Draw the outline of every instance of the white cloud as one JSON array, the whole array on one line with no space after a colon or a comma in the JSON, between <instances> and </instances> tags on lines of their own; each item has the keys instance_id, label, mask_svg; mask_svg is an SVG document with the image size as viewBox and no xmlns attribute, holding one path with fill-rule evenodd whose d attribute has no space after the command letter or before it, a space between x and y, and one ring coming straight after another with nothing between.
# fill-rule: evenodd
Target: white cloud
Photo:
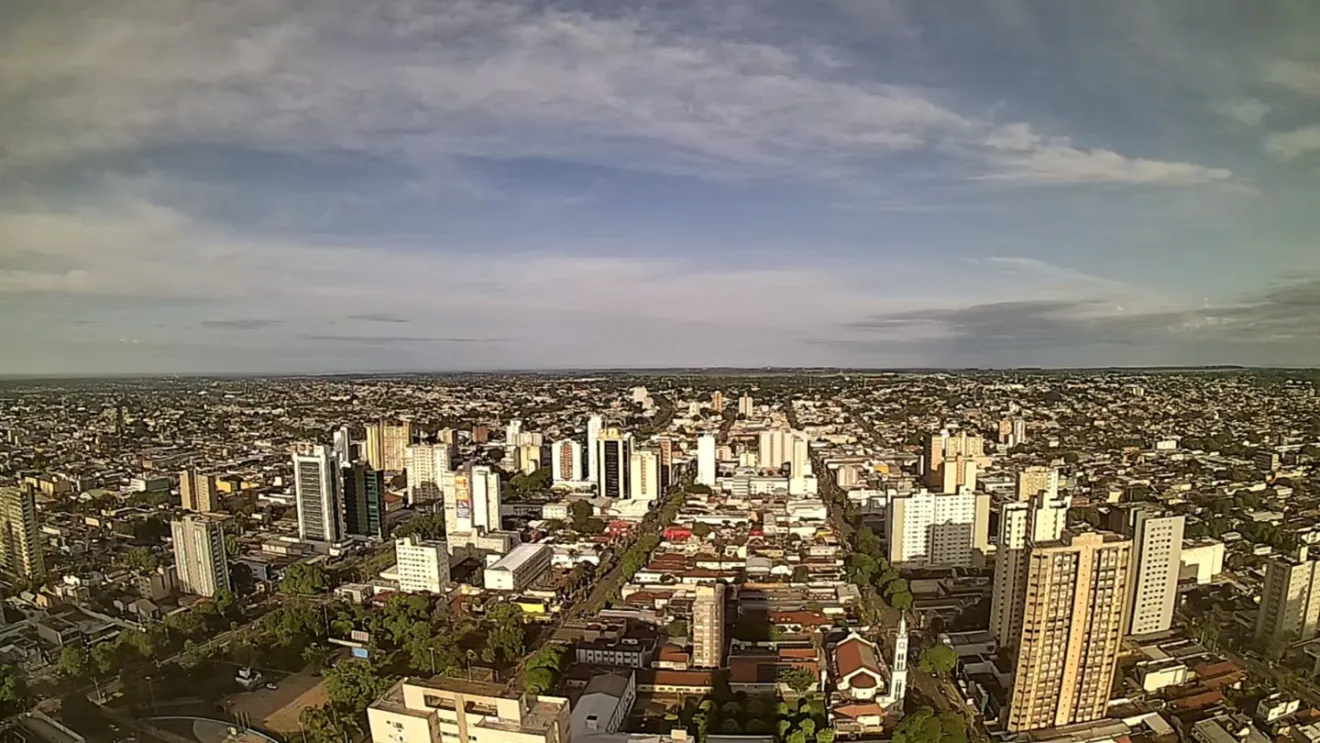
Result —
<instances>
[{"instance_id":1,"label":"white cloud","mask_svg":"<svg viewBox=\"0 0 1320 743\"><path fill-rule=\"evenodd\" d=\"M1255 98L1246 97L1217 101L1210 106L1214 112L1229 120L1246 127L1258 127L1272 110L1269 105Z\"/></svg>"},{"instance_id":2,"label":"white cloud","mask_svg":"<svg viewBox=\"0 0 1320 743\"><path fill-rule=\"evenodd\" d=\"M997 128L987 136L984 143L989 152L988 160L993 167L991 172L980 177L989 180L1036 184L1118 184L1168 186L1223 184L1232 178L1232 170L1190 163L1126 157L1107 149L1084 149L1073 146L1068 137L1048 137L1038 134L1025 124L1014 124Z\"/></svg>"},{"instance_id":3,"label":"white cloud","mask_svg":"<svg viewBox=\"0 0 1320 743\"><path fill-rule=\"evenodd\" d=\"M1263 79L1267 82L1284 88L1301 95L1311 97L1320 97L1320 64L1310 64L1289 59L1275 59L1266 64L1263 73Z\"/></svg>"},{"instance_id":4,"label":"white cloud","mask_svg":"<svg viewBox=\"0 0 1320 743\"><path fill-rule=\"evenodd\" d=\"M1320 151L1320 126L1308 126L1293 131L1272 133L1266 136L1264 142L1265 151L1274 159L1287 161L1312 152Z\"/></svg>"}]
</instances>

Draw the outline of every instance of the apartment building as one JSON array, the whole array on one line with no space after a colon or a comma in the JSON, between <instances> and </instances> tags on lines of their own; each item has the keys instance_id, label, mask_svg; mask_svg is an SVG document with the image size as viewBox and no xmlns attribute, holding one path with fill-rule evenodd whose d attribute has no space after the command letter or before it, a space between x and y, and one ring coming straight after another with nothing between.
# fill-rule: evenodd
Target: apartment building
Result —
<instances>
[{"instance_id":1,"label":"apartment building","mask_svg":"<svg viewBox=\"0 0 1320 743\"><path fill-rule=\"evenodd\" d=\"M555 697L536 697L506 692L504 685L437 677L426 680L407 677L398 682L381 698L370 705L367 711L372 743L569 743L570 704L567 699Z\"/></svg>"},{"instance_id":2,"label":"apartment building","mask_svg":"<svg viewBox=\"0 0 1320 743\"><path fill-rule=\"evenodd\" d=\"M416 534L395 540L396 566L400 590L407 593L421 592L442 593L450 579L449 560L449 552L446 543L440 540L423 540Z\"/></svg>"},{"instance_id":3,"label":"apartment building","mask_svg":"<svg viewBox=\"0 0 1320 743\"><path fill-rule=\"evenodd\" d=\"M692 637L693 641L692 666L699 668L718 668L722 665L725 630L725 587L722 583L697 586L693 606Z\"/></svg>"}]
</instances>

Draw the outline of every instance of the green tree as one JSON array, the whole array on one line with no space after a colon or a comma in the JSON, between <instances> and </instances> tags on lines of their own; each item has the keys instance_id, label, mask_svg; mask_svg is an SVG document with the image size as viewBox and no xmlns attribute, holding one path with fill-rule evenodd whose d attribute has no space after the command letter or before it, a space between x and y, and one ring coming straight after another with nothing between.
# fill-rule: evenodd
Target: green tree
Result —
<instances>
[{"instance_id":1,"label":"green tree","mask_svg":"<svg viewBox=\"0 0 1320 743\"><path fill-rule=\"evenodd\" d=\"M802 720L799 724L799 728L804 734L808 740L813 738L816 731L816 721L810 717Z\"/></svg>"},{"instance_id":2,"label":"green tree","mask_svg":"<svg viewBox=\"0 0 1320 743\"><path fill-rule=\"evenodd\" d=\"M135 547L128 550L125 556L126 562L130 568L142 572L149 572L153 571L157 568L159 561L155 554L147 547Z\"/></svg>"},{"instance_id":3,"label":"green tree","mask_svg":"<svg viewBox=\"0 0 1320 743\"><path fill-rule=\"evenodd\" d=\"M28 700L28 690L25 682L17 668L10 664L2 664L0 668L0 715L9 716L18 713L26 708Z\"/></svg>"},{"instance_id":4,"label":"green tree","mask_svg":"<svg viewBox=\"0 0 1320 743\"><path fill-rule=\"evenodd\" d=\"M241 552L240 544L236 535L231 533L225 535L225 543L226 555L231 558L239 557Z\"/></svg>"},{"instance_id":5,"label":"green tree","mask_svg":"<svg viewBox=\"0 0 1320 743\"><path fill-rule=\"evenodd\" d=\"M806 743L806 736L804 732L800 730L795 730L789 734L785 740L785 743Z\"/></svg>"},{"instance_id":6,"label":"green tree","mask_svg":"<svg viewBox=\"0 0 1320 743\"><path fill-rule=\"evenodd\" d=\"M355 716L364 712L369 704L388 690L390 684L388 679L381 677L373 665L365 660L351 659L339 662L325 674L327 678L326 693L331 703L350 711Z\"/></svg>"},{"instance_id":7,"label":"green tree","mask_svg":"<svg viewBox=\"0 0 1320 743\"><path fill-rule=\"evenodd\" d=\"M550 669L539 667L528 670L524 676L524 689L528 694L537 695L541 695L547 692L553 687L555 680L554 674Z\"/></svg>"},{"instance_id":8,"label":"green tree","mask_svg":"<svg viewBox=\"0 0 1320 743\"><path fill-rule=\"evenodd\" d=\"M883 588L883 595L888 598L897 593L909 592L909 586L907 580L901 578L897 578L886 583Z\"/></svg>"},{"instance_id":9,"label":"green tree","mask_svg":"<svg viewBox=\"0 0 1320 743\"><path fill-rule=\"evenodd\" d=\"M592 518L594 514L594 510L591 504L585 500L577 500L572 502L569 508L570 514L570 519L574 529L578 531L583 531L588 520Z\"/></svg>"},{"instance_id":10,"label":"green tree","mask_svg":"<svg viewBox=\"0 0 1320 743\"><path fill-rule=\"evenodd\" d=\"M291 566L287 569L281 582L281 590L285 593L293 595L315 595L323 593L329 588L329 582L326 573L320 567L303 563L299 563Z\"/></svg>"},{"instance_id":11,"label":"green tree","mask_svg":"<svg viewBox=\"0 0 1320 743\"><path fill-rule=\"evenodd\" d=\"M833 728L826 727L816 732L816 743L834 743L836 734Z\"/></svg>"},{"instance_id":12,"label":"green tree","mask_svg":"<svg viewBox=\"0 0 1320 743\"><path fill-rule=\"evenodd\" d=\"M804 565L799 565L794 567L792 574L792 582L797 583L802 583L807 582L810 578L810 569Z\"/></svg>"},{"instance_id":13,"label":"green tree","mask_svg":"<svg viewBox=\"0 0 1320 743\"><path fill-rule=\"evenodd\" d=\"M947 674L956 667L958 658L955 650L948 646L941 643L928 648L922 653L919 663L919 667L923 672L939 675Z\"/></svg>"},{"instance_id":14,"label":"green tree","mask_svg":"<svg viewBox=\"0 0 1320 743\"><path fill-rule=\"evenodd\" d=\"M666 624L666 632L669 637L678 638L682 638L687 637L689 632L688 623L682 619L677 618Z\"/></svg>"},{"instance_id":15,"label":"green tree","mask_svg":"<svg viewBox=\"0 0 1320 743\"><path fill-rule=\"evenodd\" d=\"M816 677L809 669L801 667L789 667L781 670L778 676L778 682L784 684L799 694L804 693L810 689L816 682Z\"/></svg>"},{"instance_id":16,"label":"green tree","mask_svg":"<svg viewBox=\"0 0 1320 743\"><path fill-rule=\"evenodd\" d=\"M881 553L881 542L879 538L870 527L863 526L856 534L855 539L856 551L865 555L873 557L878 557Z\"/></svg>"},{"instance_id":17,"label":"green tree","mask_svg":"<svg viewBox=\"0 0 1320 743\"><path fill-rule=\"evenodd\" d=\"M727 718L722 721L720 726L721 732L731 735L738 735L741 731L741 727L737 719L733 718Z\"/></svg>"},{"instance_id":18,"label":"green tree","mask_svg":"<svg viewBox=\"0 0 1320 743\"><path fill-rule=\"evenodd\" d=\"M778 737L782 740L788 733L788 732L792 727L792 721L787 719L780 719L777 723L777 729Z\"/></svg>"},{"instance_id":19,"label":"green tree","mask_svg":"<svg viewBox=\"0 0 1320 743\"><path fill-rule=\"evenodd\" d=\"M899 610L910 610L913 604L913 597L911 593L905 592L893 594L890 598L889 602L892 607Z\"/></svg>"},{"instance_id":20,"label":"green tree","mask_svg":"<svg viewBox=\"0 0 1320 743\"><path fill-rule=\"evenodd\" d=\"M485 644L482 651L482 657L485 662L491 663L499 659L507 663L515 660L523 654L525 647L525 630L523 624L521 608L511 603L500 603L491 608L487 615L489 627Z\"/></svg>"},{"instance_id":21,"label":"green tree","mask_svg":"<svg viewBox=\"0 0 1320 743\"><path fill-rule=\"evenodd\" d=\"M61 651L58 662L58 667L61 673L70 678L77 679L85 677L91 671L91 660L85 649L80 646L69 645L64 647Z\"/></svg>"}]
</instances>

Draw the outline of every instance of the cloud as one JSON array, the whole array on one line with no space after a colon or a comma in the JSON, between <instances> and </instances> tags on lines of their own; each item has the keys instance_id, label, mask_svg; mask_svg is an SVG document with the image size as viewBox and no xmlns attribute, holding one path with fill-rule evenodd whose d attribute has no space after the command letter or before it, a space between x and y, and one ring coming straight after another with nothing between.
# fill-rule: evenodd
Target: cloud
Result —
<instances>
[{"instance_id":1,"label":"cloud","mask_svg":"<svg viewBox=\"0 0 1320 743\"><path fill-rule=\"evenodd\" d=\"M1306 154L1320 150L1320 126L1309 126L1287 132L1277 132L1267 135L1264 141L1264 149L1272 158L1282 161L1289 161Z\"/></svg>"},{"instance_id":2,"label":"cloud","mask_svg":"<svg viewBox=\"0 0 1320 743\"><path fill-rule=\"evenodd\" d=\"M233 330L258 330L276 326L281 324L281 320L265 319L225 319L223 320L205 320L200 323L201 326L207 328Z\"/></svg>"},{"instance_id":3,"label":"cloud","mask_svg":"<svg viewBox=\"0 0 1320 743\"><path fill-rule=\"evenodd\" d=\"M991 172L980 177L989 180L1047 185L1052 184L1123 184L1153 186L1172 186L1222 184L1232 179L1232 171L1226 168L1204 166L1192 163L1126 157L1110 150L1077 148L1068 137L1046 137L1037 133L1024 123L1000 127L986 138L985 145L989 152L988 161L997 167Z\"/></svg>"},{"instance_id":4,"label":"cloud","mask_svg":"<svg viewBox=\"0 0 1320 743\"><path fill-rule=\"evenodd\" d=\"M1262 77L1264 81L1281 87L1301 96L1320 98L1320 64L1311 64L1289 59L1275 59L1266 64Z\"/></svg>"},{"instance_id":5,"label":"cloud","mask_svg":"<svg viewBox=\"0 0 1320 743\"><path fill-rule=\"evenodd\" d=\"M1261 125L1266 117L1272 111L1271 106L1256 98L1245 97L1217 101L1211 104L1211 109L1217 114L1237 124L1247 127L1256 127Z\"/></svg>"},{"instance_id":6,"label":"cloud","mask_svg":"<svg viewBox=\"0 0 1320 743\"><path fill-rule=\"evenodd\" d=\"M348 315L345 319L365 322L382 323L409 323L409 319L385 313L365 313L361 314Z\"/></svg>"},{"instance_id":7,"label":"cloud","mask_svg":"<svg viewBox=\"0 0 1320 743\"><path fill-rule=\"evenodd\" d=\"M379 336L357 335L306 334L301 336L307 340L368 345L385 345L427 343L454 344L481 343L505 343L508 339L496 338L431 337L409 336Z\"/></svg>"}]
</instances>

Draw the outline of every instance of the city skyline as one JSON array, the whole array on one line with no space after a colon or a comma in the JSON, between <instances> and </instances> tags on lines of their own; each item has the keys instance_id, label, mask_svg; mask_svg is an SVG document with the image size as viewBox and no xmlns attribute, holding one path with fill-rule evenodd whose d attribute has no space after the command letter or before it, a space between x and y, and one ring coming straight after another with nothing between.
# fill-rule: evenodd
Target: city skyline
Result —
<instances>
[{"instance_id":1,"label":"city skyline","mask_svg":"<svg viewBox=\"0 0 1320 743\"><path fill-rule=\"evenodd\" d=\"M651 3L392 2L306 8L287 1L214 5L137 0L111 8L20 1L0 17L0 326L1 374L286 373L684 367L1059 367L1239 364L1320 366L1320 254L1312 243L1320 221L1311 205L1320 151L1320 6L1291 0L1224 9L1193 2L1085 4L1008 0L969 8L950 2L828 0L809 12L788 1L680 7Z\"/></svg>"}]
</instances>

